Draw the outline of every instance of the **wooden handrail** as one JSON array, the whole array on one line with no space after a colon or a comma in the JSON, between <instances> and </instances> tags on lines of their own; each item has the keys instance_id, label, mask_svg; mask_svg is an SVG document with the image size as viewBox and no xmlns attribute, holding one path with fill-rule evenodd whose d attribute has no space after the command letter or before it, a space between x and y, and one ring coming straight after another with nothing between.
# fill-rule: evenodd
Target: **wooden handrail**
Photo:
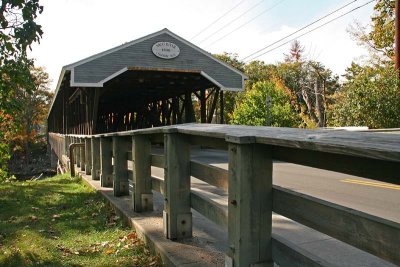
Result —
<instances>
[{"instance_id":1,"label":"wooden handrail","mask_svg":"<svg viewBox=\"0 0 400 267\"><path fill-rule=\"evenodd\" d=\"M167 214L165 218L169 224L185 220L185 226L175 225L169 229L172 238L190 237L191 221L190 207L221 226L229 228L230 243L235 244L229 253L236 264L249 263L243 257L253 258L245 254L256 251L258 247L251 247L248 237L263 236L272 240L273 259L283 258L282 253L291 250L297 259L306 262L316 260L310 256L301 256L301 251L293 245L276 237L272 237L268 228L252 229L238 218L253 215L251 207L261 201L270 203L272 208L265 213L273 211L393 263L400 264L400 255L396 251L400 234L400 224L373 216L313 197L275 186L266 191L258 189L269 186L270 178L267 183L262 179L272 176L272 170L268 167L272 159L355 175L400 185L400 135L394 134L317 130L223 125L188 124L88 136L76 135L65 135L69 137L81 138L104 139L109 143L113 139L119 142L119 138L133 137L132 146L119 148L128 150L126 158L132 161L133 169L127 177L134 179L134 206L137 212L150 208L142 203L151 203L151 189L161 192L166 200ZM191 145L227 150L230 156L229 171L191 159L186 150ZM190 181L187 176L193 176L209 184L228 191L229 203L227 208L190 188ZM49 141L58 154L63 152L62 145L64 135L49 133ZM165 181L151 176L148 172L151 166L165 168ZM165 137L168 142L164 146L164 155L152 154L149 147L152 143L162 144ZM71 149L75 146L85 146L81 143L72 143L70 147L71 175L75 175L74 164ZM328 216L333 217L332 221L319 220ZM109 150L105 150L105 154L110 160ZM238 199L246 199L245 206ZM241 248L246 241L249 247ZM262 194L269 194L267 198L262 198ZM252 233L257 230L264 231L257 234ZM253 176L259 177L249 183ZM267 257L259 260L269 262ZM177 143L184 149L177 149ZM355 230L361 224L363 229ZM263 182L256 186L251 183ZM253 216L263 216L262 212ZM183 181L179 175L185 176ZM260 222L267 218L261 217ZM260 239L253 243L264 241Z\"/></svg>"}]
</instances>

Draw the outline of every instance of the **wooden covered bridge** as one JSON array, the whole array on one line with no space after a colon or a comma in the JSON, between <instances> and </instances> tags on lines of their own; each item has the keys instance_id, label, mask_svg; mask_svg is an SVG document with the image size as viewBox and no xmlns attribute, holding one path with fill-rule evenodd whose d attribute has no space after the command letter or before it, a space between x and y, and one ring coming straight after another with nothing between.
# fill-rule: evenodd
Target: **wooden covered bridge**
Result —
<instances>
[{"instance_id":1,"label":"wooden covered bridge","mask_svg":"<svg viewBox=\"0 0 400 267\"><path fill-rule=\"evenodd\" d=\"M194 210L221 229L225 242L221 250L226 266L273 266L273 261L281 266L332 266L330 262L313 254L273 231L272 222L273 212L304 225L394 264L400 265L400 223L375 216L273 184L275 160L358 176L394 184L400 184L400 135L375 133L352 133L340 131L238 126L215 124L194 124L172 125L191 122L223 122L223 117L218 118L223 112L223 91L242 91L246 76L176 35L166 29L64 67L57 85L57 91L48 116L49 144L60 163L70 169L73 175L77 167L80 174L100 188L108 189L120 203L123 196L131 195L128 206L139 214L150 213L151 220L160 217L160 236L177 241L193 237ZM223 161L199 160L198 154L208 157L209 153L221 153ZM192 266L203 266L207 264L197 254L189 254ZM161 196L161 212L151 213L155 205L155 196ZM187 247L200 247L193 238ZM196 257L200 259L197 265L192 262Z\"/></svg>"},{"instance_id":2,"label":"wooden covered bridge","mask_svg":"<svg viewBox=\"0 0 400 267\"><path fill-rule=\"evenodd\" d=\"M204 123L218 122L223 123L223 91L244 91L244 81L247 77L242 73L166 29L160 31L87 58L72 64L63 67L57 86L55 95L48 118L48 131L69 134L95 134L194 122L198 121ZM195 109L199 111L196 119Z\"/></svg>"}]
</instances>

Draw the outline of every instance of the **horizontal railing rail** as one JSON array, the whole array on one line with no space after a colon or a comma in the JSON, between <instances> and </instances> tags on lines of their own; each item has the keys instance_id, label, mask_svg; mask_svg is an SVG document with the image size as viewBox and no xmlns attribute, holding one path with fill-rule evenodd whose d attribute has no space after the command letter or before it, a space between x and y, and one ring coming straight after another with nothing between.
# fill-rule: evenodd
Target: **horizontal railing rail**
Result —
<instances>
[{"instance_id":1,"label":"horizontal railing rail","mask_svg":"<svg viewBox=\"0 0 400 267\"><path fill-rule=\"evenodd\" d=\"M272 159L374 179L379 181L400 184L400 135L356 132L217 125L189 124L183 125L95 135L64 135L49 133L49 142L59 158L65 156L65 147L71 143L85 143L85 151L75 151L76 162L86 166L86 175L91 166L92 179L101 179L102 186L113 186L115 196L129 195L128 180L132 180L132 198L134 210L138 212L152 210L152 189L164 195L165 202L164 209L165 234L167 238L178 239L192 236L191 209L195 210L218 225L228 230L228 248L226 261L228 265L245 266L251 264L276 262L284 266L294 262L309 265L324 266L328 265L324 260L308 253L290 242L272 234L271 227L272 211L395 264L400 264L400 254L398 250L400 243L400 224L395 222L287 189L272 185ZM227 151L229 161L228 170L191 158L190 153L193 146ZM194 177L206 183L228 193L228 205L214 201L208 194L191 186L190 177ZM152 175L151 166L164 169L164 178ZM154 145L158 145L159 154L151 150Z\"/></svg>"}]
</instances>

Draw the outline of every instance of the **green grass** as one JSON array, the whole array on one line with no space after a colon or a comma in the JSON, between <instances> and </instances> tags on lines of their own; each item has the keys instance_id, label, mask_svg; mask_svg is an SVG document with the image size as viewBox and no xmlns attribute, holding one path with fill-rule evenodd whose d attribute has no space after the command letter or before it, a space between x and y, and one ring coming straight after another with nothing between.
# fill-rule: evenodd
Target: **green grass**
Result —
<instances>
[{"instance_id":1,"label":"green grass","mask_svg":"<svg viewBox=\"0 0 400 267\"><path fill-rule=\"evenodd\" d=\"M102 199L100 195L85 185L79 180L63 175L39 181L17 182L0 184L0 266L160 266L160 260L150 253L131 228L124 227L122 221Z\"/></svg>"}]
</instances>

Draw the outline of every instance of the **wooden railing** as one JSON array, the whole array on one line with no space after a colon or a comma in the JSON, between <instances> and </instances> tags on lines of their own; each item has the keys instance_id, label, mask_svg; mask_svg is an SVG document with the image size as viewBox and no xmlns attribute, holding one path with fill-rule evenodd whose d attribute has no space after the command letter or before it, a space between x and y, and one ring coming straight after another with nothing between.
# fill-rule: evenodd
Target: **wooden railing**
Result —
<instances>
[{"instance_id":1,"label":"wooden railing","mask_svg":"<svg viewBox=\"0 0 400 267\"><path fill-rule=\"evenodd\" d=\"M226 265L247 266L254 264L272 265L273 261L283 266L295 263L322 265L292 244L272 234L272 212L277 213L395 264L400 264L400 224L281 187L272 185L273 173L273 160L277 160L365 177L389 183L400 184L400 135L337 131L196 124L190 124L90 136L62 135L49 133L50 143L60 157L65 156L65 147L72 143L85 142L85 150L75 153L76 161L94 179L100 179L102 186L113 186L114 196L129 195L129 179L133 180L132 198L134 210L138 212L153 210L152 189L164 195L164 222L165 236L170 239L180 239L192 236L192 208L220 226L228 229L228 247ZM205 164L190 158L191 146L197 146L227 150L229 159L228 170ZM228 206L222 205L191 188L190 176L192 176L228 192ZM164 180L151 175L151 166L164 168ZM162 144L163 155L151 153L153 144Z\"/></svg>"}]
</instances>

